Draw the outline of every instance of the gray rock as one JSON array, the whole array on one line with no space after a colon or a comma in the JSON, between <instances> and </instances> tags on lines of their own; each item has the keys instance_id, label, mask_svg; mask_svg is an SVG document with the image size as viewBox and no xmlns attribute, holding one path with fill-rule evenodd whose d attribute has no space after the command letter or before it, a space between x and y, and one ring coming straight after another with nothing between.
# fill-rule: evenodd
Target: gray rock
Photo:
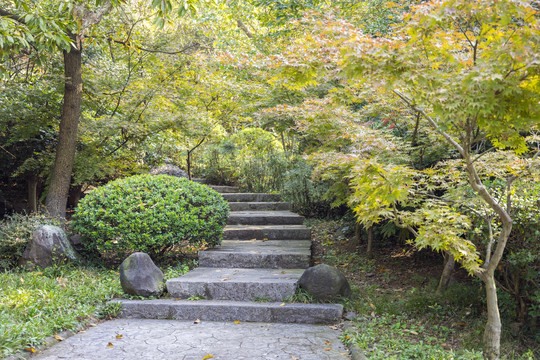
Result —
<instances>
[{"instance_id":1,"label":"gray rock","mask_svg":"<svg viewBox=\"0 0 540 360\"><path fill-rule=\"evenodd\" d=\"M62 229L56 226L48 225L43 225L33 232L32 237L20 260L20 264L28 268L34 268L37 266L44 268L51 266L56 263L60 263L79 260L77 254L70 243L66 234Z\"/></svg>"},{"instance_id":2,"label":"gray rock","mask_svg":"<svg viewBox=\"0 0 540 360\"><path fill-rule=\"evenodd\" d=\"M128 294L147 297L152 296L157 296L162 293L164 286L164 276L162 272L153 262L148 254L140 252L132 254L122 262L119 269L121 284L123 291Z\"/></svg>"},{"instance_id":3,"label":"gray rock","mask_svg":"<svg viewBox=\"0 0 540 360\"><path fill-rule=\"evenodd\" d=\"M344 275L337 269L325 264L320 264L306 270L299 280L298 285L307 291L316 298L325 301L330 300L337 296L349 296L351 292L350 286Z\"/></svg>"},{"instance_id":4,"label":"gray rock","mask_svg":"<svg viewBox=\"0 0 540 360\"><path fill-rule=\"evenodd\" d=\"M166 175L178 177L182 177L187 178L188 174L183 170L178 167L178 166L170 164L167 164L160 166L151 170L150 173L152 175Z\"/></svg>"}]
</instances>

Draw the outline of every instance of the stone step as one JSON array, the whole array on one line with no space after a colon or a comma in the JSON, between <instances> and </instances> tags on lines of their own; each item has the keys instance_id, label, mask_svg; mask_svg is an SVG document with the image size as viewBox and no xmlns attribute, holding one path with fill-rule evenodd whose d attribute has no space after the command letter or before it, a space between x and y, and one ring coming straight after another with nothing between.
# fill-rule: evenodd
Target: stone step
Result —
<instances>
[{"instance_id":1,"label":"stone step","mask_svg":"<svg viewBox=\"0 0 540 360\"><path fill-rule=\"evenodd\" d=\"M303 225L304 217L289 211L233 211L230 212L227 224L232 225Z\"/></svg>"},{"instance_id":2,"label":"stone step","mask_svg":"<svg viewBox=\"0 0 540 360\"><path fill-rule=\"evenodd\" d=\"M282 301L286 298L292 296L295 292L298 280L305 269L251 269L229 268L211 268L199 267L178 278L171 279L166 282L167 290L172 297L177 298L202 297L206 299L245 301L260 299L275 301Z\"/></svg>"},{"instance_id":3,"label":"stone step","mask_svg":"<svg viewBox=\"0 0 540 360\"><path fill-rule=\"evenodd\" d=\"M120 302L123 306L119 317L123 318L146 319L164 319L214 321L231 321L254 322L324 324L332 324L341 321L343 310L342 304L315 304L268 302L246 302L215 300L199 300L195 301L168 299L158 299L154 300L113 300L112 303Z\"/></svg>"},{"instance_id":4,"label":"stone step","mask_svg":"<svg viewBox=\"0 0 540 360\"><path fill-rule=\"evenodd\" d=\"M206 179L198 178L192 178L191 181L203 184L206 184Z\"/></svg>"},{"instance_id":5,"label":"stone step","mask_svg":"<svg viewBox=\"0 0 540 360\"><path fill-rule=\"evenodd\" d=\"M220 247L199 252L199 266L204 267L239 268L291 268L304 269L309 267L311 252L310 246L311 242L307 240L299 241L275 241L247 240L241 241L225 240Z\"/></svg>"},{"instance_id":6,"label":"stone step","mask_svg":"<svg viewBox=\"0 0 540 360\"><path fill-rule=\"evenodd\" d=\"M287 202L229 202L230 210L233 211L290 211L292 207L291 203Z\"/></svg>"},{"instance_id":7,"label":"stone step","mask_svg":"<svg viewBox=\"0 0 540 360\"><path fill-rule=\"evenodd\" d=\"M279 202L281 199L280 194L264 193L224 193L222 195L225 200L231 202Z\"/></svg>"},{"instance_id":8,"label":"stone step","mask_svg":"<svg viewBox=\"0 0 540 360\"><path fill-rule=\"evenodd\" d=\"M235 186L214 185L209 185L209 187L220 193L238 193L239 191L239 187Z\"/></svg>"},{"instance_id":9,"label":"stone step","mask_svg":"<svg viewBox=\"0 0 540 360\"><path fill-rule=\"evenodd\" d=\"M303 225L227 225L224 229L224 240L273 240L287 239L294 240L311 240L311 234L310 229Z\"/></svg>"}]
</instances>

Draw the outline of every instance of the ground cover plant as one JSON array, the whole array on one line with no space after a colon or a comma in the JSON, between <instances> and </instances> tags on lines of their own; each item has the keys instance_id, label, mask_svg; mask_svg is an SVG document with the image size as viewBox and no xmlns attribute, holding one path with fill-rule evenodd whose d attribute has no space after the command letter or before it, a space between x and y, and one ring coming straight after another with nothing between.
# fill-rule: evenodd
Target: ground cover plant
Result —
<instances>
[{"instance_id":1,"label":"ground cover plant","mask_svg":"<svg viewBox=\"0 0 540 360\"><path fill-rule=\"evenodd\" d=\"M34 353L47 337L54 336L63 331L80 329L103 320L114 318L118 315L119 307L106 302L112 299L120 297L133 298L122 293L118 271L101 267L64 265L55 266L39 271L27 271L17 268L0 273L0 357L26 352ZM197 265L193 260L187 260L173 265L160 264L166 280L183 275Z\"/></svg>"},{"instance_id":2,"label":"ground cover plant","mask_svg":"<svg viewBox=\"0 0 540 360\"><path fill-rule=\"evenodd\" d=\"M343 272L351 283L353 292L350 298L343 300L345 312L354 312L353 329L344 333L343 342L357 344L369 359L483 359L482 349L477 337L482 333L486 306L482 291L464 271L455 271L452 283L441 296L436 293L438 278L443 265L438 254L425 250L419 251L393 238L378 244L374 249L374 258L366 257L366 243L358 244L350 230L350 223L331 220L310 220L308 223L312 229L314 238L315 262L324 262L337 267ZM524 334L508 328L514 322L515 314L509 297L501 293L504 304L501 310L505 326L501 346L501 359L536 359L539 353L537 334L532 333Z\"/></svg>"},{"instance_id":3,"label":"ground cover plant","mask_svg":"<svg viewBox=\"0 0 540 360\"><path fill-rule=\"evenodd\" d=\"M105 318L109 315L105 302L122 293L117 271L91 268L63 266L61 267L51 267L41 271L24 271L16 269L0 273L0 356L7 356L21 351L34 352L36 346L42 344L45 338L66 330L74 330L78 326L97 322L101 318Z\"/></svg>"}]
</instances>

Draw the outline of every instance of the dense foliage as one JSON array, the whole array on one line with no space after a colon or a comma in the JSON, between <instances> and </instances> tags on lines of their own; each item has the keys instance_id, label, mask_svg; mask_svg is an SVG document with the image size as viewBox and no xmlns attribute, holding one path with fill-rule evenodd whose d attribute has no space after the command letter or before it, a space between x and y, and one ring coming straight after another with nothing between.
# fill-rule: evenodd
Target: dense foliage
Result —
<instances>
[{"instance_id":1,"label":"dense foliage","mask_svg":"<svg viewBox=\"0 0 540 360\"><path fill-rule=\"evenodd\" d=\"M228 205L218 193L206 186L186 179L162 175L140 175L116 180L94 190L81 200L73 216L72 229L83 237L83 242L88 249L103 252L125 253L132 251L141 251L162 257L175 247L189 244L214 246L220 244L229 209Z\"/></svg>"}]
</instances>

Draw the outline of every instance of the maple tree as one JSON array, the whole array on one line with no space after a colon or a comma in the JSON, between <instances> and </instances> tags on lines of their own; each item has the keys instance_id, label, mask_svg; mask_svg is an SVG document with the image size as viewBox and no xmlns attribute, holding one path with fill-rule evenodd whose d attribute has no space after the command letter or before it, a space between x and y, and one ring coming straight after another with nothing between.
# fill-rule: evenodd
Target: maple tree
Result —
<instances>
[{"instance_id":1,"label":"maple tree","mask_svg":"<svg viewBox=\"0 0 540 360\"><path fill-rule=\"evenodd\" d=\"M530 3L518 1L430 1L417 6L386 36L372 36L333 15L322 17L318 14L309 14L299 23L312 28L307 36L294 42L285 54L273 56L268 62L277 69L276 82L298 89L319 84L330 76L341 78L359 95L365 94L360 88L371 88L378 92L380 101L392 97L403 102L411 117L426 122L431 129L433 141L445 142L457 152L461 162L438 176L430 169L419 171L404 163L384 161L380 156L370 156L349 162L351 155L332 157L325 156L318 161L322 167L331 168L340 163L348 163L352 194L348 200L361 221L368 225L387 218L412 232L419 247L427 246L445 252L485 283L488 317L484 334L484 356L489 359L499 359L501 328L496 289L495 272L501 260L512 229L512 199L516 182L538 181L538 153L528 147L524 136L537 126L540 115L540 64L537 49L540 43L540 31L537 10ZM445 190L459 188L447 179L453 179L453 173L464 174L477 205L481 203L489 229L480 243L473 243L467 236L471 226L470 214L478 211L450 197L432 197L437 182L444 178ZM490 159L490 152L496 153L497 163L486 165L478 159ZM490 184L494 177L504 184L495 188ZM514 160L501 161L501 156L512 160L511 153L520 156ZM481 247L486 253L481 257L478 251Z\"/></svg>"}]
</instances>

